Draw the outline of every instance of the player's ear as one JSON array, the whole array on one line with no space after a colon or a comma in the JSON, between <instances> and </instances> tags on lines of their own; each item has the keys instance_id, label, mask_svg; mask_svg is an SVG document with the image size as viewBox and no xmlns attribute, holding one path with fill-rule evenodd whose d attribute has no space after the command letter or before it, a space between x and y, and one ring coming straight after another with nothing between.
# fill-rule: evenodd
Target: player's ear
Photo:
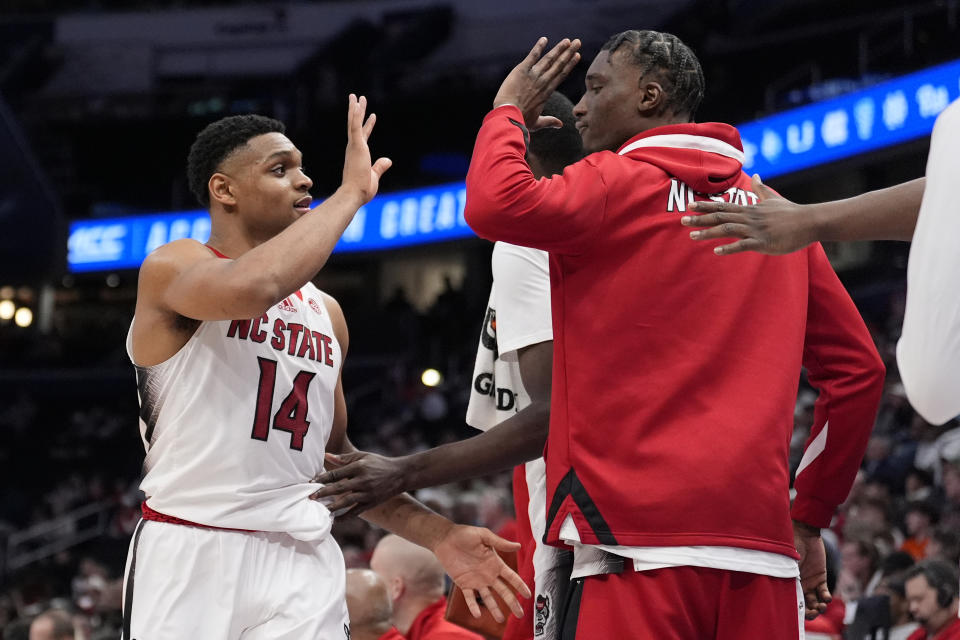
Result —
<instances>
[{"instance_id":1,"label":"player's ear","mask_svg":"<svg viewBox=\"0 0 960 640\"><path fill-rule=\"evenodd\" d=\"M212 175L208 182L208 190L210 197L211 203L217 202L225 206L233 206L236 204L235 187L232 180L227 175L217 172Z\"/></svg>"},{"instance_id":2,"label":"player's ear","mask_svg":"<svg viewBox=\"0 0 960 640\"><path fill-rule=\"evenodd\" d=\"M662 108L665 98L663 87L659 82L653 81L647 81L641 78L639 89L637 95L637 108L639 113L644 116L649 116L656 115Z\"/></svg>"}]
</instances>

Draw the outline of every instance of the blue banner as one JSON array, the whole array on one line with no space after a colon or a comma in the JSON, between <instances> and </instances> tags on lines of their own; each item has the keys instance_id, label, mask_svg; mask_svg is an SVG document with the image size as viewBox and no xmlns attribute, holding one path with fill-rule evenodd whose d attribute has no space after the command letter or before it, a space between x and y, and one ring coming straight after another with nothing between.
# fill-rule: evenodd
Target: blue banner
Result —
<instances>
[{"instance_id":1,"label":"blue banner","mask_svg":"<svg viewBox=\"0 0 960 640\"><path fill-rule=\"evenodd\" d=\"M937 115L952 101L960 97L960 60L894 79L836 98L802 107L744 124L739 126L746 156L744 171L759 174L764 179L811 167L929 135Z\"/></svg>"},{"instance_id":2,"label":"blue banner","mask_svg":"<svg viewBox=\"0 0 960 640\"><path fill-rule=\"evenodd\" d=\"M739 125L746 157L744 170L769 178L929 135L937 115L960 94L960 60L881 83L870 88ZM473 236L463 217L466 193L463 181L451 184L381 195L360 209L335 248L335 252L380 250ZM209 237L210 221L206 211L196 210L152 215L77 221L71 224L68 245L68 265L72 272L136 268L153 249L169 241L188 237L203 242Z\"/></svg>"},{"instance_id":3,"label":"blue banner","mask_svg":"<svg viewBox=\"0 0 960 640\"><path fill-rule=\"evenodd\" d=\"M473 236L463 217L466 193L464 182L380 195L359 210L334 249L338 252L379 250ZM75 221L71 223L68 244L68 264L72 273L138 267L149 253L164 243L188 237L205 243L210 232L210 217L203 209L179 212L105 219Z\"/></svg>"}]
</instances>

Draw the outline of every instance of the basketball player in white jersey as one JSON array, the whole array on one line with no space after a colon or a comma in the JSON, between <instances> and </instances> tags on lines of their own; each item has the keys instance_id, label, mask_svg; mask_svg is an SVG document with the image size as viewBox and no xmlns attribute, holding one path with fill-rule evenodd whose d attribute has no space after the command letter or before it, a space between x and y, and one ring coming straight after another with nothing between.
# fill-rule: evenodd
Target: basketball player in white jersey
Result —
<instances>
[{"instance_id":1,"label":"basketball player in white jersey","mask_svg":"<svg viewBox=\"0 0 960 640\"><path fill-rule=\"evenodd\" d=\"M376 195L379 178L391 165L386 158L372 163L367 143L376 117L364 121L366 100L349 96L348 141L341 188L311 212L310 180L303 172L300 155L279 122L257 116L226 117L201 131L191 150L188 169L192 190L210 209L212 228L208 245L182 239L155 250L141 267L136 312L126 346L136 367L141 405L141 433L146 448L143 517L130 544L124 590L124 640L151 640L191 638L256 640L349 638L342 554L329 534L333 516L324 505L307 497L319 487L310 479L323 468L324 452L353 450L345 436L346 414L340 375L348 341L345 319L337 303L310 283L359 207ZM403 495L365 513L364 518L433 551L479 615L474 591L502 619L491 591L496 591L519 616L521 610L512 589L529 596L522 582L493 551L517 548L484 529L455 525Z\"/></svg>"},{"instance_id":2,"label":"basketball player in white jersey","mask_svg":"<svg viewBox=\"0 0 960 640\"><path fill-rule=\"evenodd\" d=\"M570 575L572 555L542 543L546 518L546 476L542 454L549 418L553 336L548 257L547 252L497 241L492 254L493 283L480 340L466 419L468 424L486 433L480 436L404 457L391 459L362 452L337 457L345 466L327 472L317 480L329 484L317 494L323 498L337 498L330 507L363 509L397 493L495 472L515 466L513 477L514 499L521 547L517 570L527 583L535 585L535 598L525 602L525 617L508 621L502 640L559 639L558 620ZM563 126L557 129L541 129L530 134L527 158L532 172L538 178L558 174L582 157L582 141L575 127L572 101L555 92L544 105L543 115L559 119Z\"/></svg>"}]
</instances>

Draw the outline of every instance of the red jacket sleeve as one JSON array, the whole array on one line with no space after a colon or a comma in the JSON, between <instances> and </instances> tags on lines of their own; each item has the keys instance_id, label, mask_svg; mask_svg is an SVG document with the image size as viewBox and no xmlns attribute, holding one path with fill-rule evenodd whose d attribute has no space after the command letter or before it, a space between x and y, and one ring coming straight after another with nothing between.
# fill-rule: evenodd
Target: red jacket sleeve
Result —
<instances>
[{"instance_id":1,"label":"red jacket sleeve","mask_svg":"<svg viewBox=\"0 0 960 640\"><path fill-rule=\"evenodd\" d=\"M838 505L846 499L862 460L875 419L883 389L885 369L862 318L837 277L820 245L809 248L809 299L803 362L808 372L808 381L820 391L814 413L814 422L795 480L796 495L791 514L793 519L818 527L827 527Z\"/></svg>"},{"instance_id":2,"label":"red jacket sleeve","mask_svg":"<svg viewBox=\"0 0 960 640\"><path fill-rule=\"evenodd\" d=\"M481 237L558 253L579 253L602 223L605 215L607 192L599 169L591 156L571 165L559 176L536 180L525 159L527 134L521 112L514 106L501 106L487 115L479 132L466 180L467 195L464 215L469 226Z\"/></svg>"}]
</instances>

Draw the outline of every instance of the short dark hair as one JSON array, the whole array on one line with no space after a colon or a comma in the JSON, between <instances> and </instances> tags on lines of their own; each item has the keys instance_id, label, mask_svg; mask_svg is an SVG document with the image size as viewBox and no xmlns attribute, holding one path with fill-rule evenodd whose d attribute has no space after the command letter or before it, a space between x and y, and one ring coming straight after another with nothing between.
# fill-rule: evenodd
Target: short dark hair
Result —
<instances>
[{"instance_id":1,"label":"short dark hair","mask_svg":"<svg viewBox=\"0 0 960 640\"><path fill-rule=\"evenodd\" d=\"M675 35L651 30L628 30L612 36L602 47L600 51L609 51L611 55L623 47L628 47L628 61L641 68L642 77L653 71L666 90L665 107L676 114L687 115L691 122L704 96L705 82L700 63L693 51Z\"/></svg>"},{"instance_id":2,"label":"short dark hair","mask_svg":"<svg viewBox=\"0 0 960 640\"><path fill-rule=\"evenodd\" d=\"M881 574L887 576L901 573L913 566L915 562L914 558L909 553L902 551L894 551L881 560L880 566Z\"/></svg>"},{"instance_id":3,"label":"short dark hair","mask_svg":"<svg viewBox=\"0 0 960 640\"><path fill-rule=\"evenodd\" d=\"M543 105L542 115L556 117L562 122L562 128L545 128L530 133L529 151L537 157L543 167L550 175L562 173L565 167L578 161L583 157L583 141L575 126L576 119L573 114L573 104L571 100L559 92L554 92Z\"/></svg>"},{"instance_id":4,"label":"short dark hair","mask_svg":"<svg viewBox=\"0 0 960 640\"><path fill-rule=\"evenodd\" d=\"M219 168L222 162L234 151L256 136L272 132L285 133L285 125L280 121L260 115L249 114L222 118L206 126L197 136L190 149L187 164L187 173L190 189L203 207L209 207L210 203L208 188L209 179Z\"/></svg>"},{"instance_id":5,"label":"short dark hair","mask_svg":"<svg viewBox=\"0 0 960 640\"><path fill-rule=\"evenodd\" d=\"M929 500L915 500L908 503L905 510L904 515L914 512L920 513L926 516L933 525L938 524L940 517L940 511L937 505Z\"/></svg>"},{"instance_id":6,"label":"short dark hair","mask_svg":"<svg viewBox=\"0 0 960 640\"><path fill-rule=\"evenodd\" d=\"M904 583L918 576L923 576L931 588L936 590L938 603L941 608L946 608L957 597L960 590L958 572L956 567L947 562L927 559L920 562L907 570L904 579Z\"/></svg>"}]
</instances>

